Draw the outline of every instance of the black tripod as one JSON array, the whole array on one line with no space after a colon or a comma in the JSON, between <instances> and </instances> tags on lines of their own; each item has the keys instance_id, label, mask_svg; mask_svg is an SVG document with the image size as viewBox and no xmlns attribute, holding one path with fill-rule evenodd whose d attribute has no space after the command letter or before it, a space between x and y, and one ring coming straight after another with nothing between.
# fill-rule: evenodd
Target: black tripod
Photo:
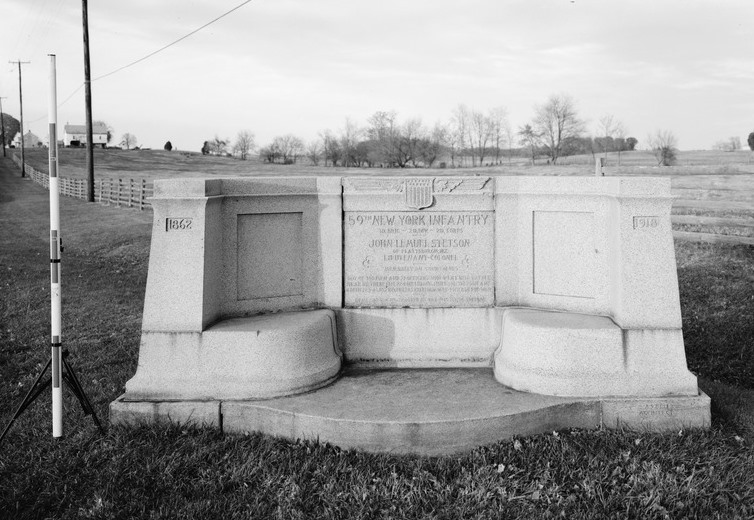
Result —
<instances>
[{"instance_id":1,"label":"black tripod","mask_svg":"<svg viewBox=\"0 0 754 520\"><path fill-rule=\"evenodd\" d=\"M63 364L62 379L77 398L85 415L92 415L94 422L100 431L104 436L105 432L75 373L67 360L69 353L67 350L63 350L61 355ZM51 383L52 379L52 375L40 384L41 381L51 364L52 359L49 359L39 374L0 437L0 445L15 421L25 410Z\"/></svg>"}]
</instances>

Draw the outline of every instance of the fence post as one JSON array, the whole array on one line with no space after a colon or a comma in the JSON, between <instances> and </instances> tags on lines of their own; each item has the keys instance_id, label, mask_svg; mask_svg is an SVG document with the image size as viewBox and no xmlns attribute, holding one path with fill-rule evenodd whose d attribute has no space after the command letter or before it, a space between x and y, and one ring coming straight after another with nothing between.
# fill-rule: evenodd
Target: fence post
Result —
<instances>
[{"instance_id":1,"label":"fence post","mask_svg":"<svg viewBox=\"0 0 754 520\"><path fill-rule=\"evenodd\" d=\"M134 183L132 178L130 178L129 181L129 193L128 206L129 208L133 207L133 197Z\"/></svg>"},{"instance_id":2,"label":"fence post","mask_svg":"<svg viewBox=\"0 0 754 520\"><path fill-rule=\"evenodd\" d=\"M141 180L141 188L139 196L139 209L143 211L144 207L145 198L146 192L146 181L143 177Z\"/></svg>"},{"instance_id":3,"label":"fence post","mask_svg":"<svg viewBox=\"0 0 754 520\"><path fill-rule=\"evenodd\" d=\"M600 176L604 176L604 170L603 170L605 162L603 157L598 157L600 158L595 158L595 176L600 177Z\"/></svg>"},{"instance_id":4,"label":"fence post","mask_svg":"<svg viewBox=\"0 0 754 520\"><path fill-rule=\"evenodd\" d=\"M122 179L118 178L117 198L117 207L120 207L121 205L122 184Z\"/></svg>"}]
</instances>

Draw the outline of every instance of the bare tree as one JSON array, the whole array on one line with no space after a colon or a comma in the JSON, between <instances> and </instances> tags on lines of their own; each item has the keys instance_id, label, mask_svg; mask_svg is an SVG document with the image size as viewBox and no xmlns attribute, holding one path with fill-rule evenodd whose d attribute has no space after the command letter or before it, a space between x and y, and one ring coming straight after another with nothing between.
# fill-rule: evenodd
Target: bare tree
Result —
<instances>
[{"instance_id":1,"label":"bare tree","mask_svg":"<svg viewBox=\"0 0 754 520\"><path fill-rule=\"evenodd\" d=\"M518 134L520 139L521 144L530 149L531 160L531 164L534 165L537 145L541 136L540 136L529 123L524 126L519 128Z\"/></svg>"},{"instance_id":2,"label":"bare tree","mask_svg":"<svg viewBox=\"0 0 754 520\"><path fill-rule=\"evenodd\" d=\"M372 148L369 159L373 162L378 162L392 168L397 165L398 148L400 136L397 121L397 115L395 111L378 111L370 117L367 121L369 125L366 131L367 138L371 141Z\"/></svg>"},{"instance_id":3,"label":"bare tree","mask_svg":"<svg viewBox=\"0 0 754 520\"><path fill-rule=\"evenodd\" d=\"M238 132L233 148L233 153L238 155L242 160L246 160L249 153L252 152L255 147L255 138L253 133L247 130L243 130Z\"/></svg>"},{"instance_id":4,"label":"bare tree","mask_svg":"<svg viewBox=\"0 0 754 520\"><path fill-rule=\"evenodd\" d=\"M311 161L312 165L318 166L323 154L323 147L321 139L314 139L309 142L306 146L306 154L307 158Z\"/></svg>"},{"instance_id":5,"label":"bare tree","mask_svg":"<svg viewBox=\"0 0 754 520\"><path fill-rule=\"evenodd\" d=\"M511 165L513 150L514 136L512 127L509 120L506 120L504 128L506 139L508 146L508 162L509 166Z\"/></svg>"},{"instance_id":6,"label":"bare tree","mask_svg":"<svg viewBox=\"0 0 754 520\"><path fill-rule=\"evenodd\" d=\"M424 138L424 128L421 119L417 117L408 120L401 127L398 151L397 160L397 165L402 168L411 163L415 168L419 153L418 148L419 142Z\"/></svg>"},{"instance_id":7,"label":"bare tree","mask_svg":"<svg viewBox=\"0 0 754 520\"><path fill-rule=\"evenodd\" d=\"M658 160L658 165L669 166L673 165L676 161L677 157L677 140L673 133L669 131L658 130L652 135L648 136L647 141L651 150L653 151L655 156Z\"/></svg>"},{"instance_id":8,"label":"bare tree","mask_svg":"<svg viewBox=\"0 0 754 520\"><path fill-rule=\"evenodd\" d=\"M607 157L608 151L615 149L615 141L618 136L625 136L625 131L621 122L616 119L612 114L606 114L599 119L598 124L597 135L600 136L598 140L604 154L605 163L607 163Z\"/></svg>"},{"instance_id":9,"label":"bare tree","mask_svg":"<svg viewBox=\"0 0 754 520\"><path fill-rule=\"evenodd\" d=\"M466 147L468 137L469 121L469 109L463 104L459 104L453 112L452 117L453 135L453 140L455 151L455 155L459 156L459 163L461 163L465 147Z\"/></svg>"},{"instance_id":10,"label":"bare tree","mask_svg":"<svg viewBox=\"0 0 754 520\"><path fill-rule=\"evenodd\" d=\"M565 147L570 140L580 137L584 130L584 122L578 117L573 99L567 94L551 95L545 104L537 107L532 127L535 132L540 135L540 141L554 165L563 153Z\"/></svg>"},{"instance_id":11,"label":"bare tree","mask_svg":"<svg viewBox=\"0 0 754 520\"><path fill-rule=\"evenodd\" d=\"M138 142L137 137L130 133L124 133L120 144L127 149L137 146Z\"/></svg>"},{"instance_id":12,"label":"bare tree","mask_svg":"<svg viewBox=\"0 0 754 520\"><path fill-rule=\"evenodd\" d=\"M741 141L739 137L730 137L726 140L722 140L717 142L713 145L713 149L723 151L729 152L733 152L741 149Z\"/></svg>"},{"instance_id":13,"label":"bare tree","mask_svg":"<svg viewBox=\"0 0 754 520\"><path fill-rule=\"evenodd\" d=\"M338 138L329 129L320 133L320 138L322 142L324 162L326 167L328 165L328 161L330 161L332 166L337 166L338 161L341 159L341 152Z\"/></svg>"},{"instance_id":14,"label":"bare tree","mask_svg":"<svg viewBox=\"0 0 754 520\"><path fill-rule=\"evenodd\" d=\"M493 147L495 155L495 165L500 162L501 151L506 139L507 111L504 107L495 107L489 111L488 118L489 118L491 134L491 143Z\"/></svg>"},{"instance_id":15,"label":"bare tree","mask_svg":"<svg viewBox=\"0 0 754 520\"><path fill-rule=\"evenodd\" d=\"M357 159L357 145L362 132L362 131L354 121L347 117L340 138L340 145L342 157L341 161L344 166L352 165L357 166L359 162Z\"/></svg>"},{"instance_id":16,"label":"bare tree","mask_svg":"<svg viewBox=\"0 0 754 520\"><path fill-rule=\"evenodd\" d=\"M425 167L431 168L446 147L448 140L448 131L446 126L440 122L437 122L428 136L420 142L419 151L419 155Z\"/></svg>"},{"instance_id":17,"label":"bare tree","mask_svg":"<svg viewBox=\"0 0 754 520\"><path fill-rule=\"evenodd\" d=\"M476 110L472 109L469 114L469 141L472 151L472 165L475 164L475 157L479 157L479 165L482 166L487 153L488 145L492 139L493 131L493 126L491 118Z\"/></svg>"},{"instance_id":18,"label":"bare tree","mask_svg":"<svg viewBox=\"0 0 754 520\"><path fill-rule=\"evenodd\" d=\"M276 136L268 147L267 153L268 159L272 159L267 162L277 162L278 158L284 164L293 164L297 161L298 157L304 153L304 144L302 140L293 134L288 134L281 136Z\"/></svg>"},{"instance_id":19,"label":"bare tree","mask_svg":"<svg viewBox=\"0 0 754 520\"><path fill-rule=\"evenodd\" d=\"M208 143L209 147L209 152L213 155L223 156L227 154L227 150L229 143L229 139L222 139L215 135L215 137Z\"/></svg>"}]
</instances>

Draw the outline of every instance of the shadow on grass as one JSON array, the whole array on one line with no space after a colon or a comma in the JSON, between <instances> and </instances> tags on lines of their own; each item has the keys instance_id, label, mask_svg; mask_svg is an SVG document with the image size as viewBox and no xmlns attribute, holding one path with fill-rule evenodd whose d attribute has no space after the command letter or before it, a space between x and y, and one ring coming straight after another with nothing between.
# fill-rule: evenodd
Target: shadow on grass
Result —
<instances>
[{"instance_id":1,"label":"shadow on grass","mask_svg":"<svg viewBox=\"0 0 754 520\"><path fill-rule=\"evenodd\" d=\"M689 370L714 382L720 382L749 389L754 388L754 309L754 247L680 242L676 245L676 251L685 345Z\"/></svg>"}]
</instances>

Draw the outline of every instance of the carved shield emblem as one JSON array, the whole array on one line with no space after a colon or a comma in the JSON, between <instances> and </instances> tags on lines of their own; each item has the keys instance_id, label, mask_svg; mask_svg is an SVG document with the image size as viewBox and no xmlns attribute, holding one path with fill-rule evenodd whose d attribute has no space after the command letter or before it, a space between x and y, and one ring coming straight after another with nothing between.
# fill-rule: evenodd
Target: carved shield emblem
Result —
<instances>
[{"instance_id":1,"label":"carved shield emblem","mask_svg":"<svg viewBox=\"0 0 754 520\"><path fill-rule=\"evenodd\" d=\"M433 178L422 178L420 179L407 179L405 186L405 202L407 207L413 209L422 209L431 206L433 202Z\"/></svg>"}]
</instances>

